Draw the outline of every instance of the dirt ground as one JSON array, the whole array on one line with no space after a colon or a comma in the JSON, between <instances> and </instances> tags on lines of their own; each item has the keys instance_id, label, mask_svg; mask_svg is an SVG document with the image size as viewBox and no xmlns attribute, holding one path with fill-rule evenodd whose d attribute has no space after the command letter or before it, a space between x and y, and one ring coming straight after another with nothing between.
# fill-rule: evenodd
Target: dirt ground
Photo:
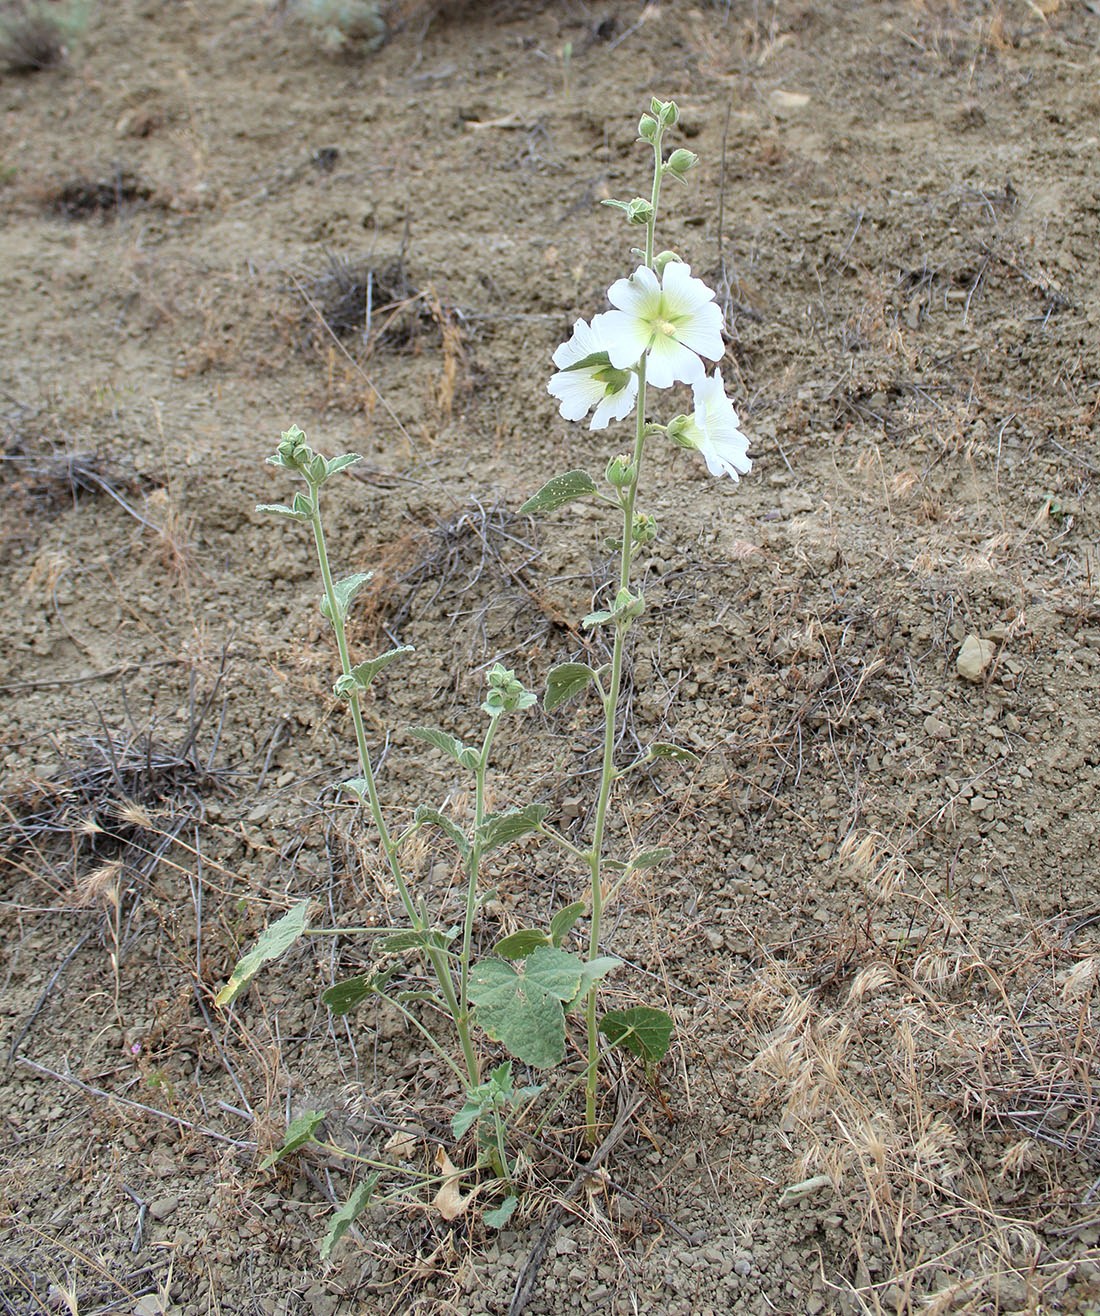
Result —
<instances>
[{"instance_id":1,"label":"dirt ground","mask_svg":"<svg viewBox=\"0 0 1100 1316\"><path fill-rule=\"evenodd\" d=\"M55 65L0 77L0 436L3 697L0 1308L4 1313L549 1314L1100 1311L1100 897L1100 562L1096 478L1100 470L1100 8L1090 0L959 0L485 3L392 12L384 41L333 55L294 5L244 0L118 0L96 4ZM367 712L384 797L397 816L420 798L463 806L441 757L403 731L417 722L475 735L485 666L499 658L539 689L551 663L585 656L577 625L612 572L597 514L579 505L532 522L516 510L549 476L579 465L598 475L628 434L567 425L546 392L552 350L631 267L632 232L599 199L647 190L649 161L633 135L651 94L675 99L700 166L685 188L667 186L660 239L719 291L729 333L723 371L753 445L754 473L739 484L711 479L697 455L653 444L642 498L661 530L643 569L648 611L630 659L628 744L673 737L701 759L636 778L613 827L617 838L674 849L675 861L631 880L608 921L605 944L625 960L605 998L667 1007L678 1033L655 1079L612 1060L603 1115L643 1099L599 1173L586 1175L572 1106L532 1160L522 1206L504 1230L410 1206L374 1209L323 1264L315 1244L350 1185L344 1163L314 1151L260 1171L291 1115L325 1108L333 1139L383 1153L395 1125L416 1130L398 1152L428 1161L455 1094L400 1018L360 1013L334 1023L318 993L365 962L362 941L311 942L268 969L231 1014L212 1003L241 949L292 902L310 896L334 925L386 923L395 907L369 829L331 789L355 768L306 534L252 511L294 491L263 459L293 422L326 452L357 450L366 461L328 495L330 548L340 570L377 572L353 617L357 653L411 643L417 655L378 685ZM529 718L497 755L498 802L540 800L568 836L587 835L601 730L584 702ZM542 919L585 889L558 853L530 844L502 852L483 937ZM444 847L419 854L422 888L453 909L457 874Z\"/></svg>"}]
</instances>

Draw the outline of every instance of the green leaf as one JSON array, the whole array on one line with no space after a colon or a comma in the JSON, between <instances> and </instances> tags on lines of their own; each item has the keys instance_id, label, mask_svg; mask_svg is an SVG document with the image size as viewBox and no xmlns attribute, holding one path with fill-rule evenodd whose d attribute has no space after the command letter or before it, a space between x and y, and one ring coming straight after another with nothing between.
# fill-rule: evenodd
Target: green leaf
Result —
<instances>
[{"instance_id":1,"label":"green leaf","mask_svg":"<svg viewBox=\"0 0 1100 1316\"><path fill-rule=\"evenodd\" d=\"M627 868L633 871L644 871L650 869L671 858L674 852L669 848L660 847L652 850L642 852L631 858Z\"/></svg>"},{"instance_id":2,"label":"green leaf","mask_svg":"<svg viewBox=\"0 0 1100 1316\"><path fill-rule=\"evenodd\" d=\"M408 733L415 738L430 744L446 753L461 766L475 771L479 757L476 750L471 750L455 737L434 728L417 726L408 728ZM469 759L473 753L473 762Z\"/></svg>"},{"instance_id":3,"label":"green leaf","mask_svg":"<svg viewBox=\"0 0 1100 1316\"><path fill-rule=\"evenodd\" d=\"M453 1137L459 1141L465 1134L482 1115L486 1108L486 1104L477 1094L469 1093L463 1107L452 1116L451 1125Z\"/></svg>"},{"instance_id":4,"label":"green leaf","mask_svg":"<svg viewBox=\"0 0 1100 1316\"><path fill-rule=\"evenodd\" d=\"M501 1043L520 1061L536 1068L551 1068L560 1063L565 1053L565 1026L561 1001L515 971L509 963L499 959L489 959L473 966L470 973L469 998L476 1007L476 1021L490 1038Z\"/></svg>"},{"instance_id":5,"label":"green leaf","mask_svg":"<svg viewBox=\"0 0 1100 1316\"><path fill-rule=\"evenodd\" d=\"M674 1022L666 1012L649 1007L638 1006L619 1011L607 1012L600 1021L599 1029L613 1045L621 1045L651 1065L663 1058L669 1048Z\"/></svg>"},{"instance_id":6,"label":"green leaf","mask_svg":"<svg viewBox=\"0 0 1100 1316\"><path fill-rule=\"evenodd\" d=\"M324 1119L327 1112L310 1110L304 1113L291 1122L286 1131L283 1142L278 1149L268 1155L259 1166L260 1171L270 1168L285 1157L312 1141L315 1131Z\"/></svg>"},{"instance_id":7,"label":"green leaf","mask_svg":"<svg viewBox=\"0 0 1100 1316\"><path fill-rule=\"evenodd\" d=\"M434 929L421 931L410 930L382 938L375 943L375 949L385 953L397 953L410 949L447 949L454 935Z\"/></svg>"},{"instance_id":8,"label":"green leaf","mask_svg":"<svg viewBox=\"0 0 1100 1316\"><path fill-rule=\"evenodd\" d=\"M414 646L402 645L389 650L378 656L352 667L350 673L359 687L365 690L382 670L394 661L414 652Z\"/></svg>"},{"instance_id":9,"label":"green leaf","mask_svg":"<svg viewBox=\"0 0 1100 1316\"><path fill-rule=\"evenodd\" d=\"M373 577L373 572L358 572L333 583L333 592L340 618L346 618L352 601L358 592ZM331 622L332 618L327 593L321 600L321 612Z\"/></svg>"},{"instance_id":10,"label":"green leaf","mask_svg":"<svg viewBox=\"0 0 1100 1316\"><path fill-rule=\"evenodd\" d=\"M598 486L584 471L575 470L551 479L534 495L521 506L520 513L527 514L538 511L552 511L571 501L598 492Z\"/></svg>"},{"instance_id":11,"label":"green leaf","mask_svg":"<svg viewBox=\"0 0 1100 1316\"><path fill-rule=\"evenodd\" d=\"M537 830L549 810L547 805L529 805L522 808L490 816L477 828L475 836L483 855Z\"/></svg>"},{"instance_id":12,"label":"green leaf","mask_svg":"<svg viewBox=\"0 0 1100 1316\"><path fill-rule=\"evenodd\" d=\"M362 456L358 454L348 453L331 459L327 462L326 475L330 476L355 464L363 460Z\"/></svg>"},{"instance_id":13,"label":"green leaf","mask_svg":"<svg viewBox=\"0 0 1100 1316\"><path fill-rule=\"evenodd\" d=\"M593 984L621 965L623 961L614 956L599 956L583 964L581 979L576 999L586 996Z\"/></svg>"},{"instance_id":14,"label":"green leaf","mask_svg":"<svg viewBox=\"0 0 1100 1316\"><path fill-rule=\"evenodd\" d=\"M457 825L438 810L427 805L419 805L415 811L414 816L414 822L417 827L427 824L434 825L444 832L455 845L464 859L470 855L470 845L465 835Z\"/></svg>"},{"instance_id":15,"label":"green leaf","mask_svg":"<svg viewBox=\"0 0 1100 1316\"><path fill-rule=\"evenodd\" d=\"M362 1183L353 1189L346 1204L333 1214L328 1231L320 1246L320 1255L323 1260L328 1260L334 1247L369 1203L380 1176L377 1172L372 1174Z\"/></svg>"},{"instance_id":16,"label":"green leaf","mask_svg":"<svg viewBox=\"0 0 1100 1316\"><path fill-rule=\"evenodd\" d=\"M533 951L524 961L524 975L526 982L562 1001L574 1000L583 975L584 964L577 956L556 947L544 946Z\"/></svg>"},{"instance_id":17,"label":"green leaf","mask_svg":"<svg viewBox=\"0 0 1100 1316\"><path fill-rule=\"evenodd\" d=\"M581 623L582 627L588 629L604 624L613 619L614 615L611 611L602 609L593 612L587 615L583 618Z\"/></svg>"},{"instance_id":18,"label":"green leaf","mask_svg":"<svg viewBox=\"0 0 1100 1316\"><path fill-rule=\"evenodd\" d=\"M235 1000L265 963L282 955L303 935L308 924L310 901L306 900L295 905L284 915L265 929L252 949L238 961L227 983L215 997L215 1004L221 1007Z\"/></svg>"},{"instance_id":19,"label":"green leaf","mask_svg":"<svg viewBox=\"0 0 1100 1316\"><path fill-rule=\"evenodd\" d=\"M345 1015L370 996L380 993L388 981L397 972L397 967L393 966L368 975L358 975L335 984L322 993L322 1000L336 1016Z\"/></svg>"},{"instance_id":20,"label":"green leaf","mask_svg":"<svg viewBox=\"0 0 1100 1316\"><path fill-rule=\"evenodd\" d=\"M308 521L311 513L299 511L282 504L262 504L255 507L256 513L269 513L287 517L300 522Z\"/></svg>"},{"instance_id":21,"label":"green leaf","mask_svg":"<svg viewBox=\"0 0 1100 1316\"><path fill-rule=\"evenodd\" d=\"M539 929L522 929L501 939L493 948L493 953L507 960L523 959L540 947L550 945L550 938Z\"/></svg>"},{"instance_id":22,"label":"green leaf","mask_svg":"<svg viewBox=\"0 0 1100 1316\"><path fill-rule=\"evenodd\" d=\"M666 742L656 742L648 747L647 756L652 759L668 759L680 762L699 762L699 755L685 748Z\"/></svg>"},{"instance_id":23,"label":"green leaf","mask_svg":"<svg viewBox=\"0 0 1100 1316\"><path fill-rule=\"evenodd\" d=\"M543 702L545 711L551 711L560 704L578 694L590 683L596 683L596 674L587 664L570 662L553 667L548 674L546 690Z\"/></svg>"},{"instance_id":24,"label":"green leaf","mask_svg":"<svg viewBox=\"0 0 1100 1316\"><path fill-rule=\"evenodd\" d=\"M576 902L556 912L551 919L550 928L550 936L553 945L560 946L563 941L576 923L585 913L586 906L584 902Z\"/></svg>"},{"instance_id":25,"label":"green leaf","mask_svg":"<svg viewBox=\"0 0 1100 1316\"><path fill-rule=\"evenodd\" d=\"M518 1197L510 1194L498 1207L483 1212L482 1219L491 1228L500 1229L504 1227L510 1219L518 1204Z\"/></svg>"}]
</instances>

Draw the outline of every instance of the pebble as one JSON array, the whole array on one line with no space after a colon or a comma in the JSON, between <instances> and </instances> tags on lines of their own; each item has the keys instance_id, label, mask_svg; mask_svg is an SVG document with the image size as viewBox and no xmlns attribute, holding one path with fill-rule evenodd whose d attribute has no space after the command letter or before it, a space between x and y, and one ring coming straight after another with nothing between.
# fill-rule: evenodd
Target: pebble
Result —
<instances>
[{"instance_id":1,"label":"pebble","mask_svg":"<svg viewBox=\"0 0 1100 1316\"><path fill-rule=\"evenodd\" d=\"M951 727L936 715L929 715L924 720L923 726L926 734L933 739L942 740L950 739L952 735Z\"/></svg>"},{"instance_id":2,"label":"pebble","mask_svg":"<svg viewBox=\"0 0 1100 1316\"><path fill-rule=\"evenodd\" d=\"M986 669L992 661L996 647L993 641L982 639L972 634L968 634L963 641L956 663L956 669L959 675L968 681L981 682Z\"/></svg>"},{"instance_id":3,"label":"pebble","mask_svg":"<svg viewBox=\"0 0 1100 1316\"><path fill-rule=\"evenodd\" d=\"M169 1218L179 1208L179 1197L174 1194L153 1200L149 1206L149 1213L154 1219L159 1221Z\"/></svg>"}]
</instances>

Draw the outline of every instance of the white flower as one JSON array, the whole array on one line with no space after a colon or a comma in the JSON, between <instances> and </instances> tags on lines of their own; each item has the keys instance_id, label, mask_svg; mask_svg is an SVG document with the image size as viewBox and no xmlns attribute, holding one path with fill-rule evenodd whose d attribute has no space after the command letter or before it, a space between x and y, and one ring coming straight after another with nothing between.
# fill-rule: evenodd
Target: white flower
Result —
<instances>
[{"instance_id":1,"label":"white flower","mask_svg":"<svg viewBox=\"0 0 1100 1316\"><path fill-rule=\"evenodd\" d=\"M721 310L714 301L714 293L701 280L691 277L690 265L672 260L665 266L662 283L651 269L642 265L629 278L616 281L608 291L608 298L616 309L603 315L603 336L612 366L620 368L634 367L647 352L647 380L657 388L667 387L678 381L694 383L706 374L700 356L719 362L724 354Z\"/></svg>"},{"instance_id":2,"label":"white flower","mask_svg":"<svg viewBox=\"0 0 1100 1316\"><path fill-rule=\"evenodd\" d=\"M560 401L560 413L566 420L582 420L592 407L596 409L589 427L594 430L606 428L610 420L621 420L633 410L638 390L638 379L632 369L616 367L610 362L602 331L602 323L608 317L604 314L595 316L590 325L579 318L574 325L572 337L556 349L552 358L559 370L548 383L548 392Z\"/></svg>"},{"instance_id":3,"label":"white flower","mask_svg":"<svg viewBox=\"0 0 1100 1316\"><path fill-rule=\"evenodd\" d=\"M701 452L712 475L719 476L727 474L737 482L739 475L750 473L752 464L747 455L749 441L739 428L739 420L732 403L726 395L720 370L693 385L695 408L693 417L680 417L670 423L669 433L680 446L695 448Z\"/></svg>"}]
</instances>

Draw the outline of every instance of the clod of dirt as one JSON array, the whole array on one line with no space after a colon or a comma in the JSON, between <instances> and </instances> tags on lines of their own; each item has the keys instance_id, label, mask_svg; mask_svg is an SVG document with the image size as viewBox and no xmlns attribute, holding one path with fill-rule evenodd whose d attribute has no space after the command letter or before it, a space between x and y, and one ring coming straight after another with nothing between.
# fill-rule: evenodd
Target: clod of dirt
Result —
<instances>
[{"instance_id":1,"label":"clod of dirt","mask_svg":"<svg viewBox=\"0 0 1100 1316\"><path fill-rule=\"evenodd\" d=\"M66 218L76 220L94 217L108 218L126 206L148 201L154 194L154 188L126 170L117 170L113 175L96 179L77 178L62 186L51 196L49 208Z\"/></svg>"}]
</instances>

